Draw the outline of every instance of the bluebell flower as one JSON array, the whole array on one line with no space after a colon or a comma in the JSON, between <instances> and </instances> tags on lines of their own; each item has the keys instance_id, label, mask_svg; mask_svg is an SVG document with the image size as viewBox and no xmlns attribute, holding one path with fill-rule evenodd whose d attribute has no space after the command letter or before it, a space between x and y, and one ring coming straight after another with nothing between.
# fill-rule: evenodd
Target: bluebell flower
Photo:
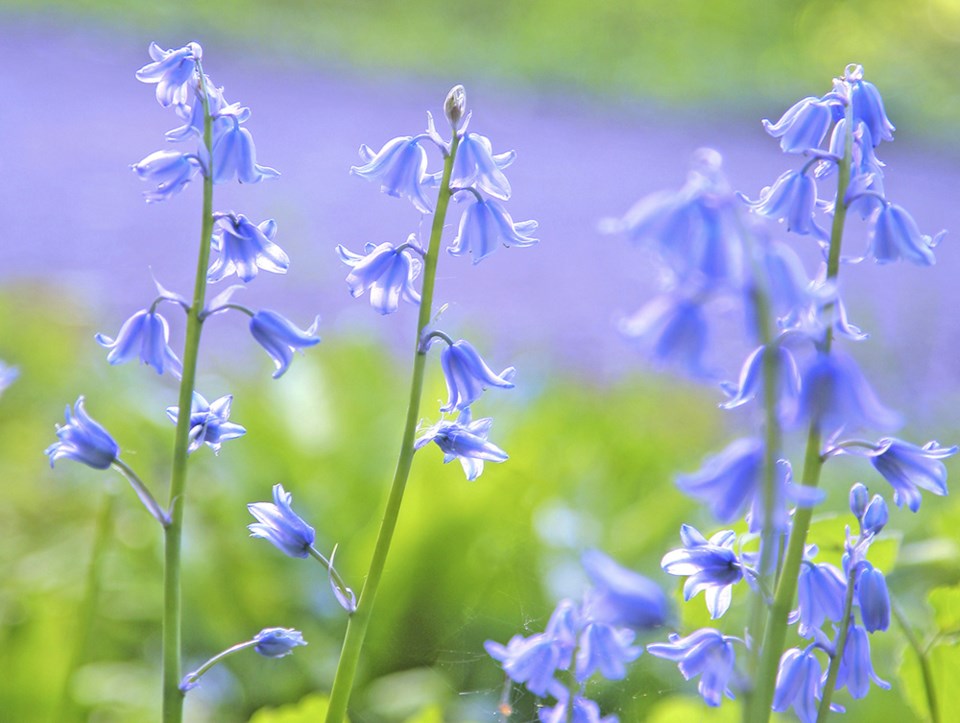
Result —
<instances>
[{"instance_id":1,"label":"bluebell flower","mask_svg":"<svg viewBox=\"0 0 960 723\"><path fill-rule=\"evenodd\" d=\"M875 450L863 452L853 448L845 449L847 453L866 454L875 468L891 485L894 491L894 502L901 508L905 503L912 512L918 512L921 502L921 488L939 496L945 496L947 492L947 469L941 460L956 454L958 450L958 446L942 447L934 440L921 447L895 438L884 438L879 441Z\"/></svg>"},{"instance_id":2,"label":"bluebell flower","mask_svg":"<svg viewBox=\"0 0 960 723\"><path fill-rule=\"evenodd\" d=\"M194 391L192 397L188 451L193 452L205 443L218 455L222 442L237 438L245 434L246 430L242 426L228 421L230 414L233 396L229 394L210 403L198 392ZM178 422L179 412L178 406L171 406L166 409L167 415L174 424Z\"/></svg>"},{"instance_id":3,"label":"bluebell flower","mask_svg":"<svg viewBox=\"0 0 960 723\"><path fill-rule=\"evenodd\" d=\"M878 630L884 631L888 629L890 621L890 600L885 578L882 572L866 562L858 577L857 590L857 599L861 612L861 616L865 629L872 633Z\"/></svg>"},{"instance_id":4,"label":"bluebell flower","mask_svg":"<svg viewBox=\"0 0 960 723\"><path fill-rule=\"evenodd\" d=\"M163 50L155 41L149 48L149 53L153 61L140 68L136 73L137 80L147 83L157 83L156 96L159 103L165 107L182 100L186 92L185 88L194 78L198 61L202 59L202 47L194 41L179 49Z\"/></svg>"},{"instance_id":5,"label":"bluebell flower","mask_svg":"<svg viewBox=\"0 0 960 723\"><path fill-rule=\"evenodd\" d=\"M590 619L616 626L627 626L638 629L649 629L663 625L669 614L669 605L667 597L661 587L647 577L620 565L601 551L595 549L584 552L581 558L582 565L593 586L587 593L585 607Z\"/></svg>"},{"instance_id":6,"label":"bluebell flower","mask_svg":"<svg viewBox=\"0 0 960 723\"><path fill-rule=\"evenodd\" d=\"M142 364L150 365L159 375L169 370L177 379L181 376L182 364L169 345L169 329L166 319L158 313L141 309L123 323L115 339L111 338L99 333L94 336L97 343L110 350L107 359L111 365L121 364L139 358Z\"/></svg>"},{"instance_id":7,"label":"bluebell flower","mask_svg":"<svg viewBox=\"0 0 960 723\"><path fill-rule=\"evenodd\" d=\"M737 535L731 530L721 531L711 537L709 541L694 527L684 524L680 533L684 547L667 553L661 561L661 568L670 575L689 576L684 585L684 600L688 601L702 591L706 591L706 603L712 619L720 618L730 606L732 594L732 587L743 578L743 567L733 548Z\"/></svg>"},{"instance_id":8,"label":"bluebell flower","mask_svg":"<svg viewBox=\"0 0 960 723\"><path fill-rule=\"evenodd\" d=\"M252 134L240 124L249 114L249 110L235 104L220 111L217 121L212 151L213 167L213 179L215 183L225 183L236 177L240 183L257 183L262 180L279 176L279 172L272 168L256 164L256 151Z\"/></svg>"},{"instance_id":9,"label":"bluebell flower","mask_svg":"<svg viewBox=\"0 0 960 723\"><path fill-rule=\"evenodd\" d=\"M188 87L185 99L174 104L174 112L184 121L184 125L166 132L165 136L168 141L175 142L184 141L193 138L203 138L205 119L203 99L200 93L200 83ZM218 113L228 105L223 96L223 89L215 86L209 76L204 75L204 87L206 91L208 108L212 119L216 118Z\"/></svg>"},{"instance_id":10,"label":"bluebell flower","mask_svg":"<svg viewBox=\"0 0 960 723\"><path fill-rule=\"evenodd\" d=\"M662 294L649 302L636 313L620 322L618 326L620 332L626 336L637 340L645 346L650 347L653 359L660 364L674 364L680 367L689 375L696 378L711 377L711 373L703 363L709 337L707 324L701 303L673 294Z\"/></svg>"},{"instance_id":11,"label":"bluebell flower","mask_svg":"<svg viewBox=\"0 0 960 723\"><path fill-rule=\"evenodd\" d=\"M19 371L16 367L8 365L1 361L0 362L0 394L2 394L5 389L8 388L19 375Z\"/></svg>"},{"instance_id":12,"label":"bluebell flower","mask_svg":"<svg viewBox=\"0 0 960 723\"><path fill-rule=\"evenodd\" d=\"M800 413L797 420L818 420L822 430L829 435L843 428L871 427L881 429L888 429L899 425L899 416L882 406L854 360L848 356L836 351L826 354L819 354L804 374L801 387Z\"/></svg>"},{"instance_id":13,"label":"bluebell flower","mask_svg":"<svg viewBox=\"0 0 960 723\"><path fill-rule=\"evenodd\" d=\"M880 533L887 523L889 518L888 509L884 498L879 495L874 495L864 512L861 519L861 527L863 534L874 536Z\"/></svg>"},{"instance_id":14,"label":"bluebell flower","mask_svg":"<svg viewBox=\"0 0 960 723\"><path fill-rule=\"evenodd\" d=\"M776 124L765 119L761 122L768 134L775 138L779 138L782 150L786 153L800 153L819 148L833 121L833 110L831 102L815 97L808 97L799 101L786 111Z\"/></svg>"},{"instance_id":15,"label":"bluebell flower","mask_svg":"<svg viewBox=\"0 0 960 723\"><path fill-rule=\"evenodd\" d=\"M892 203L885 203L882 207L870 230L867 254L881 264L895 262L902 258L915 264L928 266L936 263L932 249L936 247L946 233L942 231L932 238L921 233L914 219L903 207Z\"/></svg>"},{"instance_id":16,"label":"bluebell flower","mask_svg":"<svg viewBox=\"0 0 960 723\"><path fill-rule=\"evenodd\" d=\"M821 665L812 648L802 651L796 648L791 648L784 653L780 660L772 709L777 712L784 712L792 706L801 723L816 723L818 707L817 701L822 698Z\"/></svg>"},{"instance_id":17,"label":"bluebell flower","mask_svg":"<svg viewBox=\"0 0 960 723\"><path fill-rule=\"evenodd\" d=\"M534 694L541 697L548 695L560 697L565 689L554 677L560 663L560 651L555 641L544 633L539 633L526 638L517 634L505 646L490 640L483 643L487 653L501 664L504 671L514 682L523 684Z\"/></svg>"},{"instance_id":18,"label":"bluebell flower","mask_svg":"<svg viewBox=\"0 0 960 723\"><path fill-rule=\"evenodd\" d=\"M844 79L849 86L853 113L855 121L862 121L869 130L874 146L878 145L882 141L892 141L895 128L887 117L881 97L877 89L872 83L863 80L863 67L857 64L850 64L845 70Z\"/></svg>"},{"instance_id":19,"label":"bluebell flower","mask_svg":"<svg viewBox=\"0 0 960 723\"><path fill-rule=\"evenodd\" d=\"M450 184L452 188L467 188L472 187L492 197L507 201L511 193L511 187L502 170L510 165L515 159L516 155L514 151L493 155L491 142L487 137L474 133L467 133L460 140L451 175Z\"/></svg>"},{"instance_id":20,"label":"bluebell flower","mask_svg":"<svg viewBox=\"0 0 960 723\"><path fill-rule=\"evenodd\" d=\"M722 523L731 522L741 516L744 510L755 496L763 466L763 443L758 439L745 438L734 441L720 453L705 460L703 467L695 473L678 477L676 483L680 490L707 505L715 518Z\"/></svg>"},{"instance_id":21,"label":"bluebell flower","mask_svg":"<svg viewBox=\"0 0 960 723\"><path fill-rule=\"evenodd\" d=\"M822 627L825 620L839 622L843 616L846 588L847 583L841 571L831 564L825 563L814 563L805 553L797 581L800 634L806 637L813 629Z\"/></svg>"},{"instance_id":22,"label":"bluebell flower","mask_svg":"<svg viewBox=\"0 0 960 723\"><path fill-rule=\"evenodd\" d=\"M495 386L501 388L514 388L512 381L516 371L514 367L508 367L497 374L487 365L473 346L466 341L461 339L444 347L440 355L440 362L444 375L448 392L448 403L439 409L443 412L461 411L477 400L488 386Z\"/></svg>"},{"instance_id":23,"label":"bluebell flower","mask_svg":"<svg viewBox=\"0 0 960 723\"><path fill-rule=\"evenodd\" d=\"M537 710L540 723L618 723L619 719L616 715L601 716L599 705L594 701L579 695L574 696L571 702L568 694L551 707L542 707Z\"/></svg>"},{"instance_id":24,"label":"bluebell flower","mask_svg":"<svg viewBox=\"0 0 960 723\"><path fill-rule=\"evenodd\" d=\"M511 216L496 199L488 199L484 200L474 197L461 217L457 235L447 251L455 256L471 254L474 264L478 263L495 251L500 243L507 247L527 247L536 244L538 240L530 235L539 227L537 221L514 222Z\"/></svg>"},{"instance_id":25,"label":"bluebell flower","mask_svg":"<svg viewBox=\"0 0 960 723\"><path fill-rule=\"evenodd\" d=\"M285 274L289 266L289 259L286 253L274 242L277 226L273 218L256 225L243 214L216 214L216 230L212 237L212 246L220 254L208 271L208 280L213 284L232 274L236 274L242 281L248 282L255 278L260 269L273 273Z\"/></svg>"},{"instance_id":26,"label":"bluebell flower","mask_svg":"<svg viewBox=\"0 0 960 723\"><path fill-rule=\"evenodd\" d=\"M800 374L793 354L784 345L778 344L771 349L761 345L749 355L742 366L740 377L736 385L728 383L720 385L731 399L719 406L725 409L735 409L758 397L758 403L763 406L764 370L764 361L768 354L775 354L777 358L776 367L779 373L777 381L777 413L782 424L787 424L795 417L800 391Z\"/></svg>"},{"instance_id":27,"label":"bluebell flower","mask_svg":"<svg viewBox=\"0 0 960 723\"><path fill-rule=\"evenodd\" d=\"M575 676L579 682L584 682L598 670L607 680L622 680L626 675L626 664L635 661L643 651L642 647L632 645L636 633L627 628L615 628L605 623L592 621L585 625L579 637L579 646L576 657Z\"/></svg>"},{"instance_id":28,"label":"bluebell flower","mask_svg":"<svg viewBox=\"0 0 960 723\"><path fill-rule=\"evenodd\" d=\"M729 687L729 683L734 674L735 654L732 642L734 638L727 636L712 628L703 628L684 638L676 634L670 634L668 643L656 643L647 646L647 652L657 657L677 661L679 670L686 680L701 676L698 686L698 691L708 706L716 707L721 704L723 695L733 698L733 694Z\"/></svg>"},{"instance_id":29,"label":"bluebell flower","mask_svg":"<svg viewBox=\"0 0 960 723\"><path fill-rule=\"evenodd\" d=\"M267 352L273 359L276 369L272 376L275 380L285 373L291 362L295 350L311 347L319 343L321 338L315 336L319 321L318 316L312 325L305 331L298 328L278 313L267 310L260 310L252 317L250 323L250 331L254 338Z\"/></svg>"},{"instance_id":30,"label":"bluebell flower","mask_svg":"<svg viewBox=\"0 0 960 723\"><path fill-rule=\"evenodd\" d=\"M248 504L248 510L259 522L248 525L252 537L259 537L267 540L290 557L305 558L311 555L309 551L315 540L315 530L291 509L292 495L284 490L280 483L273 486L273 503L262 502Z\"/></svg>"},{"instance_id":31,"label":"bluebell flower","mask_svg":"<svg viewBox=\"0 0 960 723\"><path fill-rule=\"evenodd\" d=\"M853 485L849 493L849 507L851 512L859 521L862 520L864 514L869 503L869 494L866 486L858 482Z\"/></svg>"},{"instance_id":32,"label":"bluebell flower","mask_svg":"<svg viewBox=\"0 0 960 723\"><path fill-rule=\"evenodd\" d=\"M75 404L73 414L68 404L65 411L66 425L57 425L56 430L59 441L47 448L44 453L50 458L51 468L59 458L67 458L87 465L95 469L108 469L119 455L119 447L107 431L87 414L84 408L84 397L80 396Z\"/></svg>"},{"instance_id":33,"label":"bluebell flower","mask_svg":"<svg viewBox=\"0 0 960 723\"><path fill-rule=\"evenodd\" d=\"M396 137L389 141L376 154L367 145L361 145L359 153L364 165L352 167L350 172L368 180L379 181L382 191L390 196L408 198L420 212L425 214L432 213L433 209L432 203L425 197L424 191L429 182L426 172L427 164L426 150L421 145L421 137Z\"/></svg>"},{"instance_id":34,"label":"bluebell flower","mask_svg":"<svg viewBox=\"0 0 960 723\"><path fill-rule=\"evenodd\" d=\"M854 624L849 627L837 677L835 688L839 690L845 686L854 699L862 699L868 694L871 680L882 689L890 689L890 684L877 676L871 663L869 637L863 627Z\"/></svg>"},{"instance_id":35,"label":"bluebell flower","mask_svg":"<svg viewBox=\"0 0 960 723\"><path fill-rule=\"evenodd\" d=\"M487 439L493 420L489 418L484 418L473 421L469 407L462 409L456 421L444 420L439 422L426 430L415 442L415 449L419 449L433 441L444 453L444 463L448 463L456 459L460 461L468 481L473 481L482 474L484 461L503 462L508 458L506 453Z\"/></svg>"},{"instance_id":36,"label":"bluebell flower","mask_svg":"<svg viewBox=\"0 0 960 723\"><path fill-rule=\"evenodd\" d=\"M784 329L795 326L801 312L816 300L813 286L799 257L791 247L779 242L767 242L762 248L761 263L767 279L767 286L765 290L769 298L773 310Z\"/></svg>"},{"instance_id":37,"label":"bluebell flower","mask_svg":"<svg viewBox=\"0 0 960 723\"><path fill-rule=\"evenodd\" d=\"M342 262L353 268L345 279L350 293L355 299L370 289L370 301L373 308L383 315L398 311L400 299L419 305L420 295L414 284L422 269L422 262L409 251L417 247L414 234L406 242L398 247L388 242L378 245L367 243L364 255L352 253L342 245L338 245L337 252Z\"/></svg>"},{"instance_id":38,"label":"bluebell flower","mask_svg":"<svg viewBox=\"0 0 960 723\"><path fill-rule=\"evenodd\" d=\"M813 178L802 172L792 170L786 172L779 177L772 187L765 188L757 201L749 201L750 206L760 215L779 221L785 221L787 230L802 235L812 235L821 240L827 240L828 234L814 222L814 216L817 200L816 184Z\"/></svg>"},{"instance_id":39,"label":"bluebell flower","mask_svg":"<svg viewBox=\"0 0 960 723\"><path fill-rule=\"evenodd\" d=\"M547 624L544 633L556 645L558 652L558 669L568 670L573 661L573 654L577 647L578 637L585 623L589 619L581 608L568 599L563 599L558 603Z\"/></svg>"},{"instance_id":40,"label":"bluebell flower","mask_svg":"<svg viewBox=\"0 0 960 723\"><path fill-rule=\"evenodd\" d=\"M158 202L166 200L182 190L193 178L201 167L199 159L194 155L171 150L156 151L139 162L131 166L140 179L156 185L155 190L143 192L147 202Z\"/></svg>"},{"instance_id":41,"label":"bluebell flower","mask_svg":"<svg viewBox=\"0 0 960 723\"><path fill-rule=\"evenodd\" d=\"M292 628L267 628L258 633L254 638L256 642L254 649L257 653L265 657L278 658L288 655L298 646L304 646L308 644L303 638L302 633Z\"/></svg>"}]
</instances>

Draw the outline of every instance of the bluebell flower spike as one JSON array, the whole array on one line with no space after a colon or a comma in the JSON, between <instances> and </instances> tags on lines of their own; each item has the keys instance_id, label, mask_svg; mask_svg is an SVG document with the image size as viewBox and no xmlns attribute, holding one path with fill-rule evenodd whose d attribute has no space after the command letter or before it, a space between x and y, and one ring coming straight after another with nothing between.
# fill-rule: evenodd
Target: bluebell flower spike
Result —
<instances>
[{"instance_id":1,"label":"bluebell flower spike","mask_svg":"<svg viewBox=\"0 0 960 723\"><path fill-rule=\"evenodd\" d=\"M255 313L251 319L249 327L253 337L267 352L274 361L275 371L272 376L276 379L283 375L289 367L295 351L311 347L319 343L320 339L316 334L319 323L319 316L315 318L314 323L306 330L301 330L280 314L269 310L262 310Z\"/></svg>"},{"instance_id":2,"label":"bluebell flower spike","mask_svg":"<svg viewBox=\"0 0 960 723\"><path fill-rule=\"evenodd\" d=\"M95 469L108 469L119 456L119 446L105 429L88 415L84 406L84 397L80 396L75 404L72 412L68 404L65 411L66 425L57 425L56 431L59 441L47 448L44 453L49 457L51 468L58 459L65 458L79 462Z\"/></svg>"},{"instance_id":3,"label":"bluebell flower spike","mask_svg":"<svg viewBox=\"0 0 960 723\"><path fill-rule=\"evenodd\" d=\"M259 522L248 525L251 537L264 538L287 555L298 558L307 558L310 554L310 549L316 538L315 530L292 510L292 495L284 490L280 483L273 486L273 503L264 502L248 504L248 510Z\"/></svg>"}]
</instances>

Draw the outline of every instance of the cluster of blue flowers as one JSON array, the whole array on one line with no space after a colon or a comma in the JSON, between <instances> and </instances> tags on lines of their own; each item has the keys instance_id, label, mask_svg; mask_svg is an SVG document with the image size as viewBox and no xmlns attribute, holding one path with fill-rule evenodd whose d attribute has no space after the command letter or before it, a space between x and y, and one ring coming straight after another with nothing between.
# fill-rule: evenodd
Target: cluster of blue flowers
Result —
<instances>
[{"instance_id":1,"label":"cluster of blue flowers","mask_svg":"<svg viewBox=\"0 0 960 723\"><path fill-rule=\"evenodd\" d=\"M752 720L766 720L770 711L793 709L804 723L817 720L819 700L828 708L833 690L845 687L855 699L867 695L870 681L888 688L873 672L868 635L889 625L890 601L883 573L866 560L867 549L888 521L886 502L858 483L851 492L851 509L859 524L859 535L847 537L842 569L814 561L817 546L805 544L812 506L823 500L818 471L827 460L840 454L866 457L893 489L893 502L917 512L923 489L937 496L947 494L945 459L958 451L932 442L919 446L890 436L871 442L847 436L860 429L893 430L901 420L882 404L852 356L836 347L839 340L861 342L867 335L848 321L838 276L841 261L934 263L934 249L945 233L924 236L906 210L886 198L876 147L893 136L877 87L864 80L861 66L850 65L825 96L805 98L789 109L777 123L763 122L786 154L805 158L801 169L788 171L754 200L733 192L722 175L720 156L713 150L700 150L686 185L678 191L655 194L640 202L622 218L603 221L603 230L622 233L657 253L666 269L663 292L621 325L622 332L648 346L654 359L710 381L719 379L709 362L712 305L719 299L738 299L745 310L747 337L754 344L736 383L723 383L726 410L758 403L762 422L757 434L734 441L695 472L678 477L677 487L706 506L720 525L746 517L746 535L727 529L707 537L689 524L681 528L682 547L663 556L663 571L686 578L683 591L685 601L703 592L711 619L721 619L731 606L734 588L741 582L771 611L764 636L738 638L709 627L647 648L654 655L676 661L685 679L700 676L699 693L713 707L739 689L757 702ZM809 276L792 248L771 238L770 220L794 234L814 238L824 259L818 272ZM867 225L868 248L857 258L840 257L846 210L854 210ZM782 450L782 434L804 427L810 445L799 485ZM780 658L779 672L764 691L764 670L752 681L737 663L737 642L756 662ZM785 625L796 624L799 638L811 641L805 646L765 651L764 646L780 646ZM832 177L837 182L837 197L831 202L819 197L821 180ZM778 620L775 600L792 609L795 590L798 604L791 615ZM825 672L817 654L829 658Z\"/></svg>"}]
</instances>

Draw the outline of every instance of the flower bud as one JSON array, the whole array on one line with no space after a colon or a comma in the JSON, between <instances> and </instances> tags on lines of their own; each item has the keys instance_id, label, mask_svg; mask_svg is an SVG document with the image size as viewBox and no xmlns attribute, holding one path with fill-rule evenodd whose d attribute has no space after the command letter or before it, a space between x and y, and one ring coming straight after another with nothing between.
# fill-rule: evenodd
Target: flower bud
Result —
<instances>
[{"instance_id":1,"label":"flower bud","mask_svg":"<svg viewBox=\"0 0 960 723\"><path fill-rule=\"evenodd\" d=\"M863 532L875 535L879 533L886 524L889 518L888 509L884 498L879 495L874 495L862 517L862 526Z\"/></svg>"},{"instance_id":2,"label":"flower bud","mask_svg":"<svg viewBox=\"0 0 960 723\"><path fill-rule=\"evenodd\" d=\"M864 628L871 633L877 630L888 630L890 619L890 602L888 590L883 573L871 566L861 573L858 588L858 599Z\"/></svg>"},{"instance_id":3,"label":"flower bud","mask_svg":"<svg viewBox=\"0 0 960 723\"><path fill-rule=\"evenodd\" d=\"M460 126L465 114L466 106L466 96L464 87L458 84L449 91L444 104L444 113L454 131L459 130Z\"/></svg>"},{"instance_id":4,"label":"flower bud","mask_svg":"<svg viewBox=\"0 0 960 723\"><path fill-rule=\"evenodd\" d=\"M861 520L868 505L868 491L864 484L858 482L850 488L849 499L849 505L851 513L859 520Z\"/></svg>"}]
</instances>

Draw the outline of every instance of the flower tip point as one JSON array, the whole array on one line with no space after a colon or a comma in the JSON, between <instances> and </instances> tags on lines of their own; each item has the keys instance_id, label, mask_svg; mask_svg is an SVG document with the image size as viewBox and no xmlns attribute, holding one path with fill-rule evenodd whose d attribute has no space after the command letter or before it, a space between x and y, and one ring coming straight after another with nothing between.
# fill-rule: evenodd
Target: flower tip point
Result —
<instances>
[{"instance_id":1,"label":"flower tip point","mask_svg":"<svg viewBox=\"0 0 960 723\"><path fill-rule=\"evenodd\" d=\"M460 129L466 110L466 95L464 86L460 84L456 84L449 92L444 103L444 113L451 126L455 131Z\"/></svg>"}]
</instances>

